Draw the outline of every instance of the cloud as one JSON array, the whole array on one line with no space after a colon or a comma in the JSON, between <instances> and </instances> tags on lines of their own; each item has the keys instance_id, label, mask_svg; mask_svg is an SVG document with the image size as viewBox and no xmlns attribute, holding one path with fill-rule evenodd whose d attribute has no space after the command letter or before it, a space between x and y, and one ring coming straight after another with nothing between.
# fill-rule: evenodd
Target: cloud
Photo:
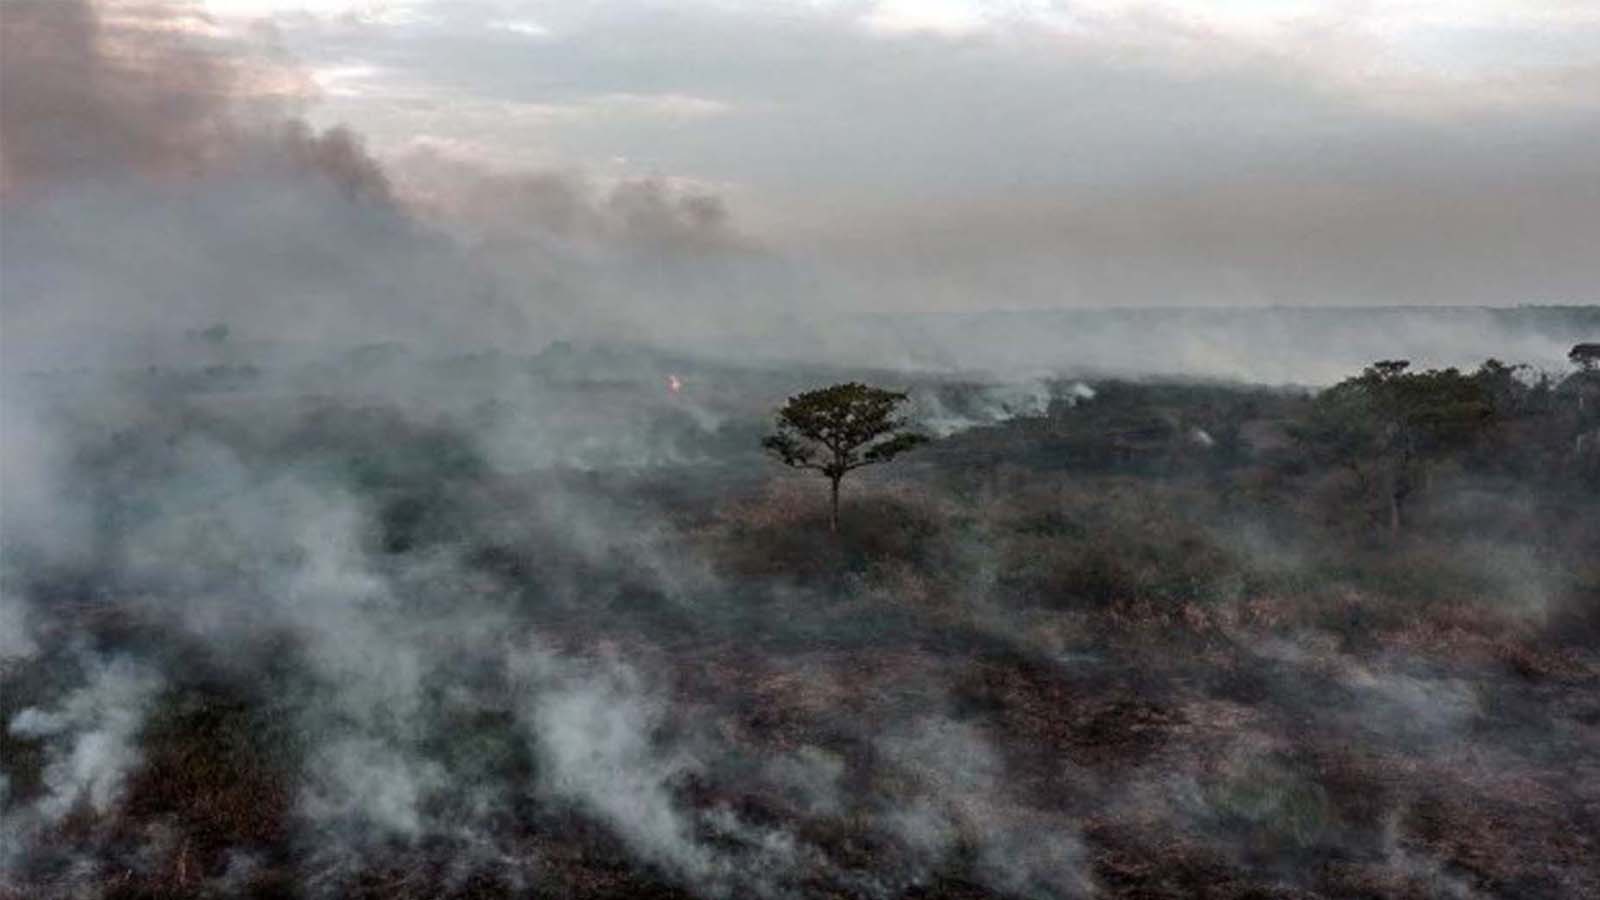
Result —
<instances>
[{"instance_id":1,"label":"cloud","mask_svg":"<svg viewBox=\"0 0 1600 900\"><path fill-rule=\"evenodd\" d=\"M279 22L284 41L314 66L368 72L311 114L315 122L358 122L380 155L399 157L423 144L460 148L500 168L563 169L711 184L736 202L742 228L818 276L817 304L880 309L1087 305L1590 302L1598 274L1585 240L1599 229L1592 147L1600 138L1600 73L1591 56L1600 22L1583 4L1123 3L1028 4L641 4L596 2L549 11L536 41L492 26L510 15L501 3L450 4L406 26L364 26L333 19Z\"/></svg>"},{"instance_id":2,"label":"cloud","mask_svg":"<svg viewBox=\"0 0 1600 900\"><path fill-rule=\"evenodd\" d=\"M952 37L974 34L986 28L988 22L983 11L975 4L958 2L887 0L872 5L861 20L868 29L889 34L933 34Z\"/></svg>"}]
</instances>

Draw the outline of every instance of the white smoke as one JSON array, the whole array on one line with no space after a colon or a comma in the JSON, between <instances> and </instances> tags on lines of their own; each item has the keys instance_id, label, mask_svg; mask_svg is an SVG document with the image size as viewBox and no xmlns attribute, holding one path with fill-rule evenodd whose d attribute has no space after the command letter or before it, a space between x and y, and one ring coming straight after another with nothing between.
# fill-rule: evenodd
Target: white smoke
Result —
<instances>
[{"instance_id":1,"label":"white smoke","mask_svg":"<svg viewBox=\"0 0 1600 900\"><path fill-rule=\"evenodd\" d=\"M678 808L672 793L674 781L697 769L695 762L680 751L663 752L653 741L666 713L660 701L649 700L638 672L614 659L570 672L558 671L559 662L545 657L536 670L523 673L529 694L523 714L525 727L549 773L543 779L544 788L554 796L587 808L605 820L641 858L668 866L695 880L711 875L713 861L694 839L693 824Z\"/></svg>"},{"instance_id":2,"label":"white smoke","mask_svg":"<svg viewBox=\"0 0 1600 900\"><path fill-rule=\"evenodd\" d=\"M49 822L61 818L81 802L103 813L119 799L124 778L140 761L137 736L151 702L164 682L159 673L132 659L117 657L102 661L91 657L87 660L88 682L52 708L27 707L15 715L8 725L12 735L45 740L49 759L44 770L45 794L33 808Z\"/></svg>"},{"instance_id":3,"label":"white smoke","mask_svg":"<svg viewBox=\"0 0 1600 900\"><path fill-rule=\"evenodd\" d=\"M1025 896L1080 897L1092 894L1092 883L1084 869L1083 849L1074 827L1060 819L1029 810L1018 798L1007 796L1006 768L998 755L976 727L944 718L925 718L877 741L881 752L908 777L910 794L884 813L882 824L917 855L926 869L935 869L963 843L976 851L976 872L994 889Z\"/></svg>"},{"instance_id":4,"label":"white smoke","mask_svg":"<svg viewBox=\"0 0 1600 900\"><path fill-rule=\"evenodd\" d=\"M942 438L975 428L997 425L1017 419L1039 418L1048 414L1053 403L1060 402L1072 407L1095 396L1094 389L1079 381L1060 388L1043 378L984 385L970 390L955 392L933 389L917 391L913 396L911 418L918 426L933 436Z\"/></svg>"}]
</instances>

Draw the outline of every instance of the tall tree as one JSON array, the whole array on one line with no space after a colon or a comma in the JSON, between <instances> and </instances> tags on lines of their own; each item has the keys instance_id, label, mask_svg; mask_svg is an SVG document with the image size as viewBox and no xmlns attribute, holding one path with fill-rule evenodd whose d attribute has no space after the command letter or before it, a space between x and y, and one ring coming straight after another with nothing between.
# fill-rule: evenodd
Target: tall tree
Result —
<instances>
[{"instance_id":1,"label":"tall tree","mask_svg":"<svg viewBox=\"0 0 1600 900\"><path fill-rule=\"evenodd\" d=\"M798 469L816 471L830 482L830 530L838 531L840 482L851 470L886 462L926 441L926 437L911 430L896 413L908 394L849 382L791 396L777 414L775 431L761 441L766 451L783 464Z\"/></svg>"},{"instance_id":2,"label":"tall tree","mask_svg":"<svg viewBox=\"0 0 1600 900\"><path fill-rule=\"evenodd\" d=\"M1493 414L1493 401L1481 379L1466 375L1454 368L1410 373L1408 361L1391 360L1374 363L1357 376L1349 378L1318 394L1308 421L1297 430L1298 437L1331 460L1349 467L1367 485L1373 472L1386 487L1391 531L1398 533L1402 527L1406 505L1430 463L1476 438Z\"/></svg>"}]
</instances>

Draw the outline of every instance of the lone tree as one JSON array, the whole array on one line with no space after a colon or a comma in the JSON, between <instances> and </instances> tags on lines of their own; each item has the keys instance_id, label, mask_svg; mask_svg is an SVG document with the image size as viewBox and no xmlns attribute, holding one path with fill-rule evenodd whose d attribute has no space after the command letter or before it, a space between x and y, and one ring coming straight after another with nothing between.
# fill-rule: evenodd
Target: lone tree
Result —
<instances>
[{"instance_id":1,"label":"lone tree","mask_svg":"<svg viewBox=\"0 0 1600 900\"><path fill-rule=\"evenodd\" d=\"M849 382L791 396L777 414L776 431L763 439L762 445L773 457L792 468L815 471L829 480L831 488L830 530L838 531L839 485L844 476L854 469L885 462L927 441L927 437L906 429L906 422L895 415L899 405L907 400L907 394Z\"/></svg>"}]
</instances>

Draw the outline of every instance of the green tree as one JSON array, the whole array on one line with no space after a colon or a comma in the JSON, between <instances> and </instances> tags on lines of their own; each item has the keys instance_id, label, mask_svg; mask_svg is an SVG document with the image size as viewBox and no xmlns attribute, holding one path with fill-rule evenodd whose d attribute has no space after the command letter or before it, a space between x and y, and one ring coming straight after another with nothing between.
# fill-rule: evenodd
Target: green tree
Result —
<instances>
[{"instance_id":1,"label":"green tree","mask_svg":"<svg viewBox=\"0 0 1600 900\"><path fill-rule=\"evenodd\" d=\"M806 392L790 397L777 414L775 432L762 439L763 448L778 461L793 468L818 472L831 483L830 530L838 530L839 486L844 476L855 469L886 462L926 441L927 437L907 429L907 424L896 412L907 399L907 394L851 382Z\"/></svg>"},{"instance_id":2,"label":"green tree","mask_svg":"<svg viewBox=\"0 0 1600 900\"><path fill-rule=\"evenodd\" d=\"M1481 389L1485 398L1490 404L1497 418L1512 418L1526 413L1549 387L1549 377L1535 372L1526 364L1508 365L1497 359L1489 358L1471 376Z\"/></svg>"},{"instance_id":3,"label":"green tree","mask_svg":"<svg viewBox=\"0 0 1600 900\"><path fill-rule=\"evenodd\" d=\"M1574 346L1567 356L1578 369L1562 381L1561 394L1574 399L1580 431L1595 425L1596 414L1600 407L1596 402L1600 397L1600 343L1581 343Z\"/></svg>"},{"instance_id":4,"label":"green tree","mask_svg":"<svg viewBox=\"0 0 1600 900\"><path fill-rule=\"evenodd\" d=\"M1494 401L1484 382L1498 376L1495 370L1482 377L1467 376L1454 368L1409 373L1409 362L1401 360L1377 361L1361 373L1319 393L1308 419L1296 431L1298 437L1330 461L1350 468L1363 486L1382 483L1388 500L1390 529L1397 534L1402 528L1406 503L1426 476L1428 464L1475 440L1493 416Z\"/></svg>"},{"instance_id":5,"label":"green tree","mask_svg":"<svg viewBox=\"0 0 1600 900\"><path fill-rule=\"evenodd\" d=\"M1583 371L1593 371L1600 367L1600 343L1578 343L1570 350L1568 356L1569 361Z\"/></svg>"}]
</instances>

